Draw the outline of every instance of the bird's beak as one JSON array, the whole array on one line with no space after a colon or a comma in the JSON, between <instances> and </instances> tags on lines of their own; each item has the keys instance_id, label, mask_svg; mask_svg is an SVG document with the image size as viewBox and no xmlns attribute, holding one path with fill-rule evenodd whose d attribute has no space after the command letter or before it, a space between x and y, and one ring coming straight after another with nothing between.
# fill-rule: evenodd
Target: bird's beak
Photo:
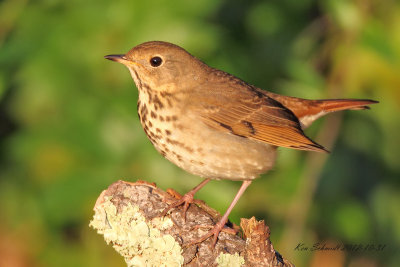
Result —
<instances>
[{"instance_id":1,"label":"bird's beak","mask_svg":"<svg viewBox=\"0 0 400 267\"><path fill-rule=\"evenodd\" d=\"M133 63L132 61L128 59L125 55L121 54L117 55L107 55L103 57L105 58L125 65L129 65Z\"/></svg>"}]
</instances>

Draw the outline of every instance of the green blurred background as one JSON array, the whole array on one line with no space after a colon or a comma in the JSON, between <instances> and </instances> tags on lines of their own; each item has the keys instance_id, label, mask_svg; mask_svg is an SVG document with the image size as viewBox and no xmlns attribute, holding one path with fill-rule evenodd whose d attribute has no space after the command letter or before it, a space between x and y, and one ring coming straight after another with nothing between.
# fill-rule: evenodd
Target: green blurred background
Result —
<instances>
[{"instance_id":1,"label":"green blurred background","mask_svg":"<svg viewBox=\"0 0 400 267\"><path fill-rule=\"evenodd\" d=\"M360 0L354 1L334 0L230 1L226 0L178 1L1 0L0 8L0 266L124 266L123 260L88 226L96 199L102 190L118 179L133 181L140 179L155 183L163 189L171 187L183 193L202 181L174 166L158 154L147 139L139 123L136 112L137 91L127 70L123 66L104 60L103 55L127 52L130 48L144 41L163 40L178 44L210 65L227 71L259 87L283 94L307 98L369 98L381 101L369 111L348 111L322 118L306 131L308 135L332 151L330 155L281 149L277 164L273 171L255 181L242 198L230 217L237 224L240 218L255 216L266 221L272 232L271 239L276 249L298 266L397 266L400 261L400 163L400 3L396 1ZM206 186L197 196L223 213L241 184L229 181L215 181ZM332 245L339 244L386 245L383 251L333 252L295 250L297 245L312 246L316 241Z\"/></svg>"}]
</instances>

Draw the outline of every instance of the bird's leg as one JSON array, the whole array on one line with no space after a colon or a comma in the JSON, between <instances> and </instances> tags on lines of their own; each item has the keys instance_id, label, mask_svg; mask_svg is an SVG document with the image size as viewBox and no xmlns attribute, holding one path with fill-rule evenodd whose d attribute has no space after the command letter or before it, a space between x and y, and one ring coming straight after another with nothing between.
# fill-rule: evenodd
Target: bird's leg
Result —
<instances>
[{"instance_id":1,"label":"bird's leg","mask_svg":"<svg viewBox=\"0 0 400 267\"><path fill-rule=\"evenodd\" d=\"M164 216L172 209L183 204L184 205L183 210L183 217L185 221L186 219L186 213L188 208L190 204L194 202L194 197L195 193L196 193L210 181L210 179L208 178L202 181L202 182L187 193L184 195L178 200L167 207L161 214L161 216Z\"/></svg>"},{"instance_id":2,"label":"bird's leg","mask_svg":"<svg viewBox=\"0 0 400 267\"><path fill-rule=\"evenodd\" d=\"M228 217L234 207L237 203L240 198L252 181L251 180L247 180L242 182L242 184L234 199L233 200L223 216L215 226L206 234L198 239L194 240L187 245L191 245L199 243L204 241L210 237L213 236L213 240L212 245L214 247L217 241L219 233L222 231L225 225L228 220Z\"/></svg>"}]
</instances>

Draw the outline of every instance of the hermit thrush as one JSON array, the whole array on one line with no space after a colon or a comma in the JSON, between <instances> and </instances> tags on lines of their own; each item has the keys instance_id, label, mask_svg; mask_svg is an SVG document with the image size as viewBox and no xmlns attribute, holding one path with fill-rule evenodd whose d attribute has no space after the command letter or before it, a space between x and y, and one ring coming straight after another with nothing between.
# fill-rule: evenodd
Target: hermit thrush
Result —
<instances>
[{"instance_id":1,"label":"hermit thrush","mask_svg":"<svg viewBox=\"0 0 400 267\"><path fill-rule=\"evenodd\" d=\"M156 149L166 158L186 171L205 178L203 182L186 194L169 208L184 204L184 214L193 200L194 194L212 179L226 179L243 181L242 185L223 217L212 230L195 242L201 242L213 235L213 245L228 219L229 214L245 190L255 178L271 169L275 162L277 146L320 152L327 152L324 148L310 139L303 133L303 129L308 126L316 119L330 112L349 109L367 109L367 105L378 102L371 100L335 99L329 100L309 100L275 94L255 87L230 74L210 67L196 58L180 47L166 42L153 41L144 43L133 48L126 55L109 55L104 58L124 64L128 68L139 91L137 107L140 120L146 134Z\"/></svg>"}]
</instances>

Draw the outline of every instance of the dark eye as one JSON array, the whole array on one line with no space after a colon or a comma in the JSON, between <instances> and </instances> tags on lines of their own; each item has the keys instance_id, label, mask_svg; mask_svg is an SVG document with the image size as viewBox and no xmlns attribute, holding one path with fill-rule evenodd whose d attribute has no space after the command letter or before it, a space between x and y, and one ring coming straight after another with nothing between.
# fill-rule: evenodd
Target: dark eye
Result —
<instances>
[{"instance_id":1,"label":"dark eye","mask_svg":"<svg viewBox=\"0 0 400 267\"><path fill-rule=\"evenodd\" d=\"M162 59L160 57L156 56L157 57L152 57L150 60L150 62L151 66L156 67L160 66L162 62Z\"/></svg>"}]
</instances>

